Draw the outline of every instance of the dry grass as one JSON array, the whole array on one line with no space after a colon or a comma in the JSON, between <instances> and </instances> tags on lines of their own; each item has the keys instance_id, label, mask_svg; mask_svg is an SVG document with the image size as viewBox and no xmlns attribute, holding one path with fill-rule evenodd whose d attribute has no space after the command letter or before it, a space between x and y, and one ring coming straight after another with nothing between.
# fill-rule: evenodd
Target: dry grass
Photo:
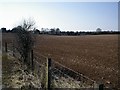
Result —
<instances>
[{"instance_id":1,"label":"dry grass","mask_svg":"<svg viewBox=\"0 0 120 90\"><path fill-rule=\"evenodd\" d=\"M20 89L21 88L23 90L29 90L31 88L41 88L41 81L38 76L39 75L35 75L37 74L31 72L31 70L28 70L26 66L27 65L22 65L22 63L18 60L15 58L5 54L3 54L2 61L2 81L3 89L6 88L11 89L9 88L13 89L11 88L16 88Z\"/></svg>"}]
</instances>

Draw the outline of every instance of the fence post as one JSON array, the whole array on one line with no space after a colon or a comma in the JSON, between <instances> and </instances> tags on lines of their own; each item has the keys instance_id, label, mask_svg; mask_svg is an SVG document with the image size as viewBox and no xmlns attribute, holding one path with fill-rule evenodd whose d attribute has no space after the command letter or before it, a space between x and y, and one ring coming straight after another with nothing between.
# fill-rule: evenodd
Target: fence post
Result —
<instances>
[{"instance_id":1,"label":"fence post","mask_svg":"<svg viewBox=\"0 0 120 90\"><path fill-rule=\"evenodd\" d=\"M32 70L34 70L34 66L33 57L33 50L31 50L31 60L32 66Z\"/></svg>"},{"instance_id":2,"label":"fence post","mask_svg":"<svg viewBox=\"0 0 120 90\"><path fill-rule=\"evenodd\" d=\"M51 58L48 58L48 90L52 89L51 88Z\"/></svg>"},{"instance_id":3,"label":"fence post","mask_svg":"<svg viewBox=\"0 0 120 90\"><path fill-rule=\"evenodd\" d=\"M99 86L99 90L104 90L104 84L100 84Z\"/></svg>"},{"instance_id":4,"label":"fence post","mask_svg":"<svg viewBox=\"0 0 120 90\"><path fill-rule=\"evenodd\" d=\"M13 43L13 56L15 56L15 55L14 52L15 54L14 42Z\"/></svg>"},{"instance_id":5,"label":"fence post","mask_svg":"<svg viewBox=\"0 0 120 90\"><path fill-rule=\"evenodd\" d=\"M5 42L5 51L7 54L7 42Z\"/></svg>"}]
</instances>

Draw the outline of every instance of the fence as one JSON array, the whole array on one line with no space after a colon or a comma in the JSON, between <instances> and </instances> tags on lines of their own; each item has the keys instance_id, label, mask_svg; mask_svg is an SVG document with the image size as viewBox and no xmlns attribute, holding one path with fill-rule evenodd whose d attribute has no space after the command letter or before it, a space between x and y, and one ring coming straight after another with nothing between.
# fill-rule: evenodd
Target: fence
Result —
<instances>
[{"instance_id":1,"label":"fence","mask_svg":"<svg viewBox=\"0 0 120 90\"><path fill-rule=\"evenodd\" d=\"M42 55L41 56L39 52L36 52L32 50L31 53L29 60L30 59L31 66L34 73L36 73L41 81L41 87L44 88L49 88L47 89L54 88L89 88L103 90L104 85L102 84L98 84L93 80L85 76L84 75L74 71L71 69L63 65L58 62L54 61L56 60L51 60L51 58L46 57ZM4 44L3 51L8 52L9 52L9 54L19 59L20 58L20 54L18 53L14 47L14 44L13 43L9 43L5 42Z\"/></svg>"}]
</instances>

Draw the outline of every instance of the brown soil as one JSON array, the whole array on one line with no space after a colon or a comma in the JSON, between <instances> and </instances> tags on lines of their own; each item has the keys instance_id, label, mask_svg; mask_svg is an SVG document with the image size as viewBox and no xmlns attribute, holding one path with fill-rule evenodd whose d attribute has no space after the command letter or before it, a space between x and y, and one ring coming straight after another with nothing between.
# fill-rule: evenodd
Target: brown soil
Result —
<instances>
[{"instance_id":1,"label":"brown soil","mask_svg":"<svg viewBox=\"0 0 120 90\"><path fill-rule=\"evenodd\" d=\"M117 85L118 75L118 35L97 35L79 36L43 36L39 35L37 38L36 46L35 47L35 51L40 53L41 54L49 57L56 61L57 61L66 66L78 72L82 73L87 76L94 80L99 82L100 84L101 82L109 85L115 86Z\"/></svg>"},{"instance_id":2,"label":"brown soil","mask_svg":"<svg viewBox=\"0 0 120 90\"><path fill-rule=\"evenodd\" d=\"M118 77L118 35L95 35L77 36L60 36L42 35L38 35L36 39L36 42L34 51L39 53L45 56L52 58L52 60L58 61L60 63L78 72L82 73L92 79L100 83L102 82L103 83L110 86L117 87ZM11 36L11 40L12 39L11 35L6 35L9 37L5 37L5 33L4 36L3 41L11 41L9 40Z\"/></svg>"}]
</instances>

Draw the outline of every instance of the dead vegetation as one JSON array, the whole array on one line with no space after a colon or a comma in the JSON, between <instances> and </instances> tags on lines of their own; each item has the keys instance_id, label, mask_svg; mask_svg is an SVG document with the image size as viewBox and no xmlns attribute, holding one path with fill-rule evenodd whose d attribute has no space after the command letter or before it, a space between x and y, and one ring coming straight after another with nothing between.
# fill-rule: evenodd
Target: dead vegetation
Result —
<instances>
[{"instance_id":1,"label":"dead vegetation","mask_svg":"<svg viewBox=\"0 0 120 90\"><path fill-rule=\"evenodd\" d=\"M23 65L20 61L13 57L9 56L5 54L3 54L2 61L2 69L3 67L2 72L2 86L3 90L5 88L20 88L24 90L27 89L27 90L33 88L41 88L41 81L39 77L34 73L33 73L28 69L26 65Z\"/></svg>"}]
</instances>

